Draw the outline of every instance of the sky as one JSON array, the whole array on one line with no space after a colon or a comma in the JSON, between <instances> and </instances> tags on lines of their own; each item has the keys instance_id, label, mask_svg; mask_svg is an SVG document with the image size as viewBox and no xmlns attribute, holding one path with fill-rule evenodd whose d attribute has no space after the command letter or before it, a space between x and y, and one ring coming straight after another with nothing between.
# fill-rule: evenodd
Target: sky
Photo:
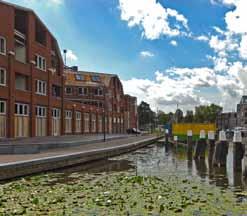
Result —
<instances>
[{"instance_id":1,"label":"sky","mask_svg":"<svg viewBox=\"0 0 247 216\"><path fill-rule=\"evenodd\" d=\"M243 94L247 94L246 88L247 84L247 15L246 11L247 5L247 0L7 0L9 2L32 8L58 40L61 50L68 49L67 59L70 66L75 65L79 66L80 70L118 74L123 84L125 93L137 96L139 103L143 100L149 103L154 110L159 109L167 112L176 110L177 105L184 111L192 109L196 106L214 103L221 105L226 112L236 110L236 105Z\"/></svg>"}]
</instances>

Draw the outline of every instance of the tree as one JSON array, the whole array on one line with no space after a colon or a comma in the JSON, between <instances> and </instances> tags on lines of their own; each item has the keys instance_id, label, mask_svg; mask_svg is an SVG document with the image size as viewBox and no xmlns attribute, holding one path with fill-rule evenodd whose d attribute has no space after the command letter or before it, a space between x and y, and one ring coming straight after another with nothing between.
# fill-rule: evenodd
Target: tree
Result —
<instances>
[{"instance_id":1,"label":"tree","mask_svg":"<svg viewBox=\"0 0 247 216\"><path fill-rule=\"evenodd\" d=\"M209 105L211 106L199 106L195 108L195 114L194 118L195 122L202 123L214 123L216 120L217 115L222 112L223 108L217 105L213 104Z\"/></svg>"},{"instance_id":2,"label":"tree","mask_svg":"<svg viewBox=\"0 0 247 216\"><path fill-rule=\"evenodd\" d=\"M184 122L187 123L192 123L194 120L194 115L192 110L188 110L186 113L186 116L184 118Z\"/></svg>"},{"instance_id":3,"label":"tree","mask_svg":"<svg viewBox=\"0 0 247 216\"><path fill-rule=\"evenodd\" d=\"M169 118L168 114L167 114L162 111L158 111L157 118L158 116L158 124L163 125L165 125L167 122L168 124Z\"/></svg>"},{"instance_id":4,"label":"tree","mask_svg":"<svg viewBox=\"0 0 247 216\"><path fill-rule=\"evenodd\" d=\"M143 101L142 101L140 105L138 106L137 111L138 109L138 114L139 126L141 129L145 129L149 128L153 126L155 122L155 114L151 109L149 104Z\"/></svg>"}]
</instances>

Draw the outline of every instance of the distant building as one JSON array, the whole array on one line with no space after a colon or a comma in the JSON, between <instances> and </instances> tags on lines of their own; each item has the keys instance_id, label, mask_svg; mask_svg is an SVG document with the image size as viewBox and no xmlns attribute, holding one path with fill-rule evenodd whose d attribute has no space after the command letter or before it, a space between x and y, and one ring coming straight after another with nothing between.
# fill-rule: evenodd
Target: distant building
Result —
<instances>
[{"instance_id":1,"label":"distant building","mask_svg":"<svg viewBox=\"0 0 247 216\"><path fill-rule=\"evenodd\" d=\"M238 120L237 119L237 113L235 112L229 112L225 113L221 113L217 116L216 121L216 125L218 130L221 130L232 129L236 127L237 127Z\"/></svg>"},{"instance_id":2,"label":"distant building","mask_svg":"<svg viewBox=\"0 0 247 216\"><path fill-rule=\"evenodd\" d=\"M241 127L247 127L247 96L242 96L242 97L239 104L237 104L237 116L238 126Z\"/></svg>"}]
</instances>

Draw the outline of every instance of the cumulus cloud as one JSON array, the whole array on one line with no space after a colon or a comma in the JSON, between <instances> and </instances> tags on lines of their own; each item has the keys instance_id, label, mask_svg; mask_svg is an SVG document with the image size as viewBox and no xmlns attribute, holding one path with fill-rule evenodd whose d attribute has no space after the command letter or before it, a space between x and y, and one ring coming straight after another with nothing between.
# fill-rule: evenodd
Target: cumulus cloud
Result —
<instances>
[{"instance_id":1,"label":"cumulus cloud","mask_svg":"<svg viewBox=\"0 0 247 216\"><path fill-rule=\"evenodd\" d=\"M178 46L177 41L173 40L169 43L173 46L177 46L177 44Z\"/></svg>"},{"instance_id":2,"label":"cumulus cloud","mask_svg":"<svg viewBox=\"0 0 247 216\"><path fill-rule=\"evenodd\" d=\"M154 54L152 52L148 51L141 51L140 54L141 57L147 58L154 57Z\"/></svg>"},{"instance_id":3,"label":"cumulus cloud","mask_svg":"<svg viewBox=\"0 0 247 216\"><path fill-rule=\"evenodd\" d=\"M188 20L184 16L173 9L163 7L160 3L155 0L119 0L119 7L121 11L121 19L128 22L129 27L139 26L143 31L142 35L148 39L152 40L160 38L162 36L178 36L189 30L188 24ZM172 24L171 18L175 20Z\"/></svg>"},{"instance_id":4,"label":"cumulus cloud","mask_svg":"<svg viewBox=\"0 0 247 216\"><path fill-rule=\"evenodd\" d=\"M69 61L77 61L78 59L78 57L74 54L72 50L67 50L67 52L66 56Z\"/></svg>"}]
</instances>

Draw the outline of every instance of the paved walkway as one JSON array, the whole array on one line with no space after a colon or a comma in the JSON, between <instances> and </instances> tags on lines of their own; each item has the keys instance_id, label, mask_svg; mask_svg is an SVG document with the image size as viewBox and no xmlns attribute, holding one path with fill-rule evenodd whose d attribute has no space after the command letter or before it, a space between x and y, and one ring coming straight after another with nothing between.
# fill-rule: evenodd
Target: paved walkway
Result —
<instances>
[{"instance_id":1,"label":"paved walkway","mask_svg":"<svg viewBox=\"0 0 247 216\"><path fill-rule=\"evenodd\" d=\"M46 158L47 157L58 156L75 153L80 152L87 152L93 150L102 149L107 147L111 147L124 145L128 144L154 137L155 136L148 135L144 135L146 136L126 136L126 138L116 139L110 141L94 143L89 144L85 144L81 146L76 147L72 147L64 149L57 149L49 150L49 151L36 154L32 154L14 155L0 155L0 165L4 165L5 163L18 162L36 159Z\"/></svg>"},{"instance_id":2,"label":"paved walkway","mask_svg":"<svg viewBox=\"0 0 247 216\"><path fill-rule=\"evenodd\" d=\"M26 138L6 139L0 139L0 145L10 144L14 145L27 144L42 144L47 143L51 144L61 142L66 143L70 143L77 142L78 140L83 142L84 141L90 141L99 140L103 140L103 134L94 134L90 135L71 135L61 136L53 137L55 136L43 137L38 137ZM109 139L121 137L127 137L131 135L123 134L109 134L111 135L106 135L106 138Z\"/></svg>"}]
</instances>

